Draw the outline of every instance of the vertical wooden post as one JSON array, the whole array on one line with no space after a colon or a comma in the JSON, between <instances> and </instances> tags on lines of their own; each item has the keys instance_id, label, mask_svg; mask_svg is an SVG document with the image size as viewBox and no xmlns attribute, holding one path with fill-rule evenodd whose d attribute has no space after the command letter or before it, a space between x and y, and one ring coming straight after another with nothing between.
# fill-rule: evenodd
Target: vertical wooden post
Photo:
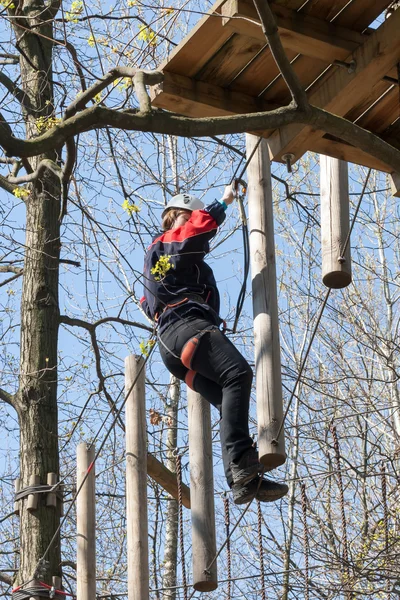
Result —
<instances>
[{"instance_id":1,"label":"vertical wooden post","mask_svg":"<svg viewBox=\"0 0 400 600\"><path fill-rule=\"evenodd\" d=\"M127 513L127 552L128 574L128 600L149 600L148 526L147 501L147 447L145 393L145 371L143 367L143 357L131 355L125 358L125 394L129 394L126 404L126 491Z\"/></svg>"},{"instance_id":2,"label":"vertical wooden post","mask_svg":"<svg viewBox=\"0 0 400 600\"><path fill-rule=\"evenodd\" d=\"M213 468L210 406L203 397L187 387L188 409L190 479L191 483L190 487L192 534L193 577L194 589L204 592L215 590L218 585L217 575L216 546Z\"/></svg>"},{"instance_id":3,"label":"vertical wooden post","mask_svg":"<svg viewBox=\"0 0 400 600\"><path fill-rule=\"evenodd\" d=\"M284 463L286 459L284 438L282 389L277 294L274 237L272 187L269 152L267 141L262 139L247 169L248 183L249 239L250 244L254 324L255 365L259 452L260 461L270 470ZM259 140L258 136L246 134L246 144L247 156L250 156Z\"/></svg>"},{"instance_id":4,"label":"vertical wooden post","mask_svg":"<svg viewBox=\"0 0 400 600\"><path fill-rule=\"evenodd\" d=\"M77 446L77 489L79 489L89 469L89 473L77 497L76 505L77 517L77 600L95 600L96 594L96 535L95 524L96 520L95 513L95 469L93 463L95 456L95 447L82 443Z\"/></svg>"},{"instance_id":5,"label":"vertical wooden post","mask_svg":"<svg viewBox=\"0 0 400 600\"><path fill-rule=\"evenodd\" d=\"M348 164L344 161L320 154L321 221L322 276L323 283L328 287L338 289L348 286L352 281L351 268L351 258L350 243L348 242L346 250L343 254L344 248L349 231L349 203L348 180Z\"/></svg>"}]
</instances>

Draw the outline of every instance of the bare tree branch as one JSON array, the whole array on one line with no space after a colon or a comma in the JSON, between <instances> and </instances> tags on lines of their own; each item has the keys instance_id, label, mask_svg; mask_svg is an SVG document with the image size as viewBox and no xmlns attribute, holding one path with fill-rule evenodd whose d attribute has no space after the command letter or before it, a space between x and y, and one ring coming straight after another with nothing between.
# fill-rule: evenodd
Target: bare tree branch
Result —
<instances>
[{"instance_id":1,"label":"bare tree branch","mask_svg":"<svg viewBox=\"0 0 400 600\"><path fill-rule=\"evenodd\" d=\"M0 272L10 272L20 275L23 273L23 268L21 267L17 267L10 265L0 265Z\"/></svg>"},{"instance_id":2,"label":"bare tree branch","mask_svg":"<svg viewBox=\"0 0 400 600\"><path fill-rule=\"evenodd\" d=\"M7 191L7 192L12 193L18 186L9 182L7 178L1 175L0 176L0 187Z\"/></svg>"},{"instance_id":3,"label":"bare tree branch","mask_svg":"<svg viewBox=\"0 0 400 600\"><path fill-rule=\"evenodd\" d=\"M105 317L93 323L81 320L82 319L71 318L66 315L60 315L60 323L67 325L79 327L83 328L90 332L94 330L99 326L106 323L110 322L114 322L119 324L128 326L137 327L146 331L152 333L153 329L149 326L141 323L128 320L117 317Z\"/></svg>"},{"instance_id":4,"label":"bare tree branch","mask_svg":"<svg viewBox=\"0 0 400 600\"><path fill-rule=\"evenodd\" d=\"M116 80L124 77L133 78L140 72L137 68L123 67L116 67L106 74L100 80L90 87L67 107L65 114L65 119L67 119L86 106L86 104L105 88ZM163 74L159 71L141 71L143 74L142 79L143 83L150 85L154 85L161 82L163 78Z\"/></svg>"},{"instance_id":5,"label":"bare tree branch","mask_svg":"<svg viewBox=\"0 0 400 600\"><path fill-rule=\"evenodd\" d=\"M6 403L16 409L17 405L16 399L16 395L10 394L6 391L4 389L0 388L0 400Z\"/></svg>"},{"instance_id":6,"label":"bare tree branch","mask_svg":"<svg viewBox=\"0 0 400 600\"><path fill-rule=\"evenodd\" d=\"M34 182L42 176L46 169L49 170L61 179L62 179L62 171L60 167L53 161L49 159L43 159L39 164L37 168L34 172L24 175L17 177L8 177L7 181L13 184L19 185Z\"/></svg>"},{"instance_id":7,"label":"bare tree branch","mask_svg":"<svg viewBox=\"0 0 400 600\"><path fill-rule=\"evenodd\" d=\"M388 165L393 171L400 172L400 151L395 148L374 134L345 119L313 106L306 111L291 106L278 108L272 111L221 117L191 118L159 111L144 114L130 110L121 112L96 105L74 115L32 140L23 140L13 137L11 129L0 114L0 142L7 154L21 157L34 156L47 152L55 147L60 147L67 139L84 131L110 126L120 129L179 135L185 137L208 136L279 128L296 123L311 125L348 143L357 147Z\"/></svg>"},{"instance_id":8,"label":"bare tree branch","mask_svg":"<svg viewBox=\"0 0 400 600\"><path fill-rule=\"evenodd\" d=\"M27 94L2 72L0 72L0 83L12 94L15 99L19 101L23 109L28 109L32 112L32 107Z\"/></svg>"},{"instance_id":9,"label":"bare tree branch","mask_svg":"<svg viewBox=\"0 0 400 600\"><path fill-rule=\"evenodd\" d=\"M262 25L262 28L268 42L270 50L281 73L291 93L294 104L302 110L307 111L309 103L305 92L287 57L281 41L276 22L267 0L253 0Z\"/></svg>"},{"instance_id":10,"label":"bare tree branch","mask_svg":"<svg viewBox=\"0 0 400 600\"><path fill-rule=\"evenodd\" d=\"M11 576L7 575L4 573L0 572L0 581L6 584L11 586L13 584L13 580Z\"/></svg>"}]
</instances>

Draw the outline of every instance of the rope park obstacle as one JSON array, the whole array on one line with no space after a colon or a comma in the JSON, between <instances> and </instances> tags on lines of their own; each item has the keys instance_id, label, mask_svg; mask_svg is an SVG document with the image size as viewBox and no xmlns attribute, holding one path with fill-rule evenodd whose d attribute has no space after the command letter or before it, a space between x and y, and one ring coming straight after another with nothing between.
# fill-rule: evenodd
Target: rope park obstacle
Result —
<instances>
[{"instance_id":1,"label":"rope park obstacle","mask_svg":"<svg viewBox=\"0 0 400 600\"><path fill-rule=\"evenodd\" d=\"M127 356L125 363L125 390L124 399L98 450L92 445L80 444L77 449L77 490L61 523L61 528L75 502L77 511L77 599L84 600L103 597L96 592L95 462L124 408L126 417L126 488L128 589L125 595L130 600L150 600L147 501L148 456L146 433L145 367L153 352L153 345L148 356ZM283 414L280 372L280 355L274 255L271 182L268 149L265 141L250 134L247 138L248 159L247 163L250 220L250 232L255 230L257 237L250 238L250 255L268 257L269 266L259 261L252 265L256 366L256 382L259 422L260 458L269 470L285 462L284 424L332 287L328 288L287 407ZM216 540L210 405L198 394L187 388L188 407L190 490L182 483L181 456L176 454L177 492L168 488L178 500L180 531L182 584L175 587L182 590L184 600L190 600L196 592L210 592L218 588L217 560L226 552L228 597L232 599L230 586L235 580L230 571L231 539L252 503L247 505L236 522L231 528L228 497L224 498L226 537L224 543L217 549ZM324 245L328 259L324 264L333 265L337 272L326 268L323 273L333 276L336 288L342 280L349 284L349 239L368 181L366 177L351 226L348 219L348 194L338 193L347 189L342 177L347 177L346 169L333 158L333 165L321 175L321 190L331 215L336 215L336 220L329 221L328 240ZM49 506L63 499L55 474L49 474L48 485L41 485L36 477L28 488L20 490L20 481L16 482L16 504L27 497L33 511L37 502L37 493L47 493ZM33 597L66 598L58 577L50 587L39 580L41 564L30 582L12 591L17 600ZM185 567L186 555L184 545L183 506L191 510L192 532L192 580L188 584ZM301 489L304 532L305 578L305 597L309 597L310 589L308 560L310 547L307 519L306 487L303 482ZM259 545L261 598L266 598L261 505L257 501L258 541ZM342 526L344 538L344 561L348 563L343 487L341 483ZM341 459L336 428L331 425L339 475ZM382 492L386 503L386 480L382 474ZM43 566L51 544L43 556ZM253 285L261 278L264 285ZM260 185L264 196L260 203ZM351 574L347 568L348 581ZM337 259L332 261L334 252Z\"/></svg>"},{"instance_id":2,"label":"rope park obstacle","mask_svg":"<svg viewBox=\"0 0 400 600\"><path fill-rule=\"evenodd\" d=\"M249 237L252 275L257 407L260 459L267 469L275 468L285 463L284 423L331 289L341 289L351 282L350 236L347 165L344 159L388 171L387 167L359 150L325 136L307 137L303 129L282 141L282 132L268 132L267 139L247 134L248 185ZM291 169L294 160L299 158L309 142L311 150L326 151L321 156L321 204L322 278L328 289L285 413L283 409L274 241L272 194L270 160L284 160ZM128 600L145 600L150 597L147 532L147 453L145 431L144 359L130 356L126 362L127 382L126 391L127 446ZM192 37L177 48L164 68L167 78L154 92L153 105L169 109L179 97L179 113L193 114L210 99L219 111L225 111L220 92L214 89L207 96L200 82L212 86L207 77L214 79L217 65L222 69L228 56L232 56L230 77L237 81L247 69L238 62L242 34L238 29L243 14L247 29L244 37L249 38L249 22L253 39L259 39L259 26L254 28L255 15L248 16L251 2L230 1L217 3L214 8L224 19L210 19L226 29L213 36L219 43L210 44L210 36L204 36L215 54L207 55L198 72L190 70L192 81L183 81L184 75L171 69L180 61L187 66L188 54L186 43L191 48L204 23L196 29ZM189 439L191 474L190 503L193 531L193 586L195 591L210 591L218 587L217 558L225 547L229 551L231 537L240 520L231 529L229 521L229 504L225 504L227 529L225 544L217 551L215 531L210 416L208 404L197 394L189 392ZM73 502L77 501L78 517L78 559L77 596L79 600L96 598L95 562L95 525L88 517L95 514L94 499L94 464L100 450L95 454L85 446L79 447L78 489ZM350 48L354 53L369 41L356 36L344 43L344 33L339 31L341 44L327 40L333 34L321 26L326 38L318 45L318 38L312 35L313 15L307 21L311 51L298 32L290 28L292 44L304 51L320 52L324 43L326 62L337 51L348 70L350 64L344 55ZM34 596L65 597L59 581L50 588L35 578L14 591L16 599ZM382 73L375 64L375 76L389 91L390 99L396 91L387 74L400 59L398 48L390 46L387 53L391 55ZM305 597L309 598L308 556L310 551L307 524L307 508L306 489L302 485L302 505L304 528L304 549L306 560ZM18 501L41 492L49 495L57 490L56 503L59 496L56 481L50 481L45 489L39 490L41 482L33 481L30 488L19 492ZM185 553L182 545L182 570L184 599L190 598L184 566ZM182 525L183 490L179 465L177 486ZM250 66L264 48L254 44L253 55L249 52L245 58ZM337 437L333 437L338 467L340 473L340 453ZM372 22L373 2L362 9ZM386 504L386 481L382 467L382 495ZM281 24L287 22L290 15L279 9ZM264 571L261 567L262 597L265 598ZM387 104L381 107L371 100L376 113L387 108ZM342 528L345 539L346 517L342 510ZM344 560L348 563L347 540L344 544ZM343 73L343 64L337 64L335 73ZM262 537L260 532L260 558L262 563ZM341 112L354 109L347 103ZM391 19L399 20L400 13L394 13ZM258 506L258 523L261 523L261 510ZM388 25L378 36L387 35ZM186 63L179 54L182 50L186 55ZM389 545L386 522L386 551ZM361 202L369 177L359 198ZM391 183L396 184L397 176L393 174ZM360 2L352 2L354 11ZM394 135L392 127L387 139ZM196 78L201 70L203 79ZM306 59L314 57L304 53ZM335 90L335 100L340 94ZM186 113L181 108L186 103Z\"/></svg>"}]
</instances>

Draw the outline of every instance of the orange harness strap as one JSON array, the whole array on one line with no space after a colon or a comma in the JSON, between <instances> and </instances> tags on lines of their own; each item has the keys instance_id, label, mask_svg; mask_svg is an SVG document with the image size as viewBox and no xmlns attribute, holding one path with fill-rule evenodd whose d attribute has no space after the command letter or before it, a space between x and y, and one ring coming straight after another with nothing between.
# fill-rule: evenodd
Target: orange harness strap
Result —
<instances>
[{"instance_id":1,"label":"orange harness strap","mask_svg":"<svg viewBox=\"0 0 400 600\"><path fill-rule=\"evenodd\" d=\"M192 370L192 362L194 358L200 339L198 336L194 336L186 342L182 350L180 359L182 363L187 369Z\"/></svg>"}]
</instances>

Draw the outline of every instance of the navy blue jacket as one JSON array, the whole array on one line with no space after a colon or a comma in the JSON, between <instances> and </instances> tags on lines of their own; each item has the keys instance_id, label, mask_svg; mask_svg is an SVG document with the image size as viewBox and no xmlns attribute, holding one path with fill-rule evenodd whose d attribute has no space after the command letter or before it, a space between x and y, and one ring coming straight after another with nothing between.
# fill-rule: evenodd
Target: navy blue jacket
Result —
<instances>
[{"instance_id":1,"label":"navy blue jacket","mask_svg":"<svg viewBox=\"0 0 400 600\"><path fill-rule=\"evenodd\" d=\"M147 250L144 263L144 294L141 300L141 304L145 312L153 321L157 321L160 332L173 323L190 314L206 318L219 325L222 321L219 317L220 302L219 295L212 269L205 263L204 258L209 251L209 242L216 233L219 225L225 220L225 208L219 201L215 201L204 209L193 211L188 221L182 226L157 235ZM171 267L160 274L154 274L150 271L158 266L161 256L168 256L168 263ZM202 297L204 305L190 300L175 307L170 305L183 298L187 294L195 294Z\"/></svg>"}]
</instances>

